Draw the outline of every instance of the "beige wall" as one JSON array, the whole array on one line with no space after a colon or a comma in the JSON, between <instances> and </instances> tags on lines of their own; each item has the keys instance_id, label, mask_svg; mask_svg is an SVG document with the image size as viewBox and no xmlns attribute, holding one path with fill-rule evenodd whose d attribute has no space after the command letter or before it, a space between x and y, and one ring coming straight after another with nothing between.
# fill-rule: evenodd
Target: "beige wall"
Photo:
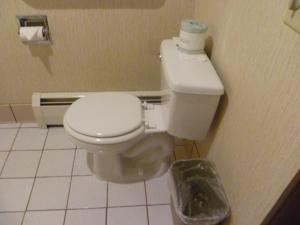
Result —
<instances>
[{"instance_id":1,"label":"beige wall","mask_svg":"<svg viewBox=\"0 0 300 225\"><path fill-rule=\"evenodd\" d=\"M115 90L150 90L159 88L159 63L157 56L161 40L177 35L180 20L185 17L191 17L194 9L194 0L76 0L50 0L46 1L32 0L0 0L0 26L1 30L0 41L0 104L15 103L30 103L32 91L92 91ZM22 44L17 34L16 19L16 14L47 14L53 39L53 46L27 46Z\"/></svg>"},{"instance_id":2,"label":"beige wall","mask_svg":"<svg viewBox=\"0 0 300 225\"><path fill-rule=\"evenodd\" d=\"M231 225L259 225L299 168L300 162L300 35L284 25L282 19L289 0L196 0L195 17L208 23L213 45L212 50L212 61L224 83L227 96L223 100L219 113L208 140L197 147L203 152L208 152L208 158L215 161L225 186L232 208Z\"/></svg>"}]
</instances>

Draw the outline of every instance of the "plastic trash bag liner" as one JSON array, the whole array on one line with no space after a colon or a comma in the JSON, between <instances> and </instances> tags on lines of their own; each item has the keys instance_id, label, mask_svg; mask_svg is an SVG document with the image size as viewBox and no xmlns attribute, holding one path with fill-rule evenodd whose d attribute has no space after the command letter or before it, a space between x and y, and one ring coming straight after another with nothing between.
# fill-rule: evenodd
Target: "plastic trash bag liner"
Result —
<instances>
[{"instance_id":1,"label":"plastic trash bag liner","mask_svg":"<svg viewBox=\"0 0 300 225\"><path fill-rule=\"evenodd\" d=\"M214 166L210 161L206 160L194 159L196 160L186 160L176 161L171 167L169 171L169 181L172 199L177 216L186 224L217 224L225 219L230 214L230 208L223 188Z\"/></svg>"}]
</instances>

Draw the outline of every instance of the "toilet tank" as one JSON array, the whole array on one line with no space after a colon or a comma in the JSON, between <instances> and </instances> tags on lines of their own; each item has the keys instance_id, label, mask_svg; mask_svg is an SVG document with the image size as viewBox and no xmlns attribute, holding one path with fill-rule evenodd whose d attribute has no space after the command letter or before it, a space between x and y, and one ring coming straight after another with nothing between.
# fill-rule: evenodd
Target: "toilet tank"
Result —
<instances>
[{"instance_id":1,"label":"toilet tank","mask_svg":"<svg viewBox=\"0 0 300 225\"><path fill-rule=\"evenodd\" d=\"M206 136L215 114L220 98L224 93L224 88L215 70L207 56L205 54L189 55L178 50L174 40L164 40L161 45L160 53L161 55L161 67L162 89L165 93L163 100L164 119L166 123L168 132L172 135L180 138L184 138L192 140L203 140Z\"/></svg>"}]
</instances>

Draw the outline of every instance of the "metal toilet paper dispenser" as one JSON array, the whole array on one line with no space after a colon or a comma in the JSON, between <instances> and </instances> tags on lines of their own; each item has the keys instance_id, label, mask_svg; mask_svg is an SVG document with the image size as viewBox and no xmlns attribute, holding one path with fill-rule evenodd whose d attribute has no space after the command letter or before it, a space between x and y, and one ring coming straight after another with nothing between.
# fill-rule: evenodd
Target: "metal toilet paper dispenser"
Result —
<instances>
[{"instance_id":1,"label":"metal toilet paper dispenser","mask_svg":"<svg viewBox=\"0 0 300 225\"><path fill-rule=\"evenodd\" d=\"M43 15L31 15L27 16L17 16L18 28L18 33L24 43L37 44L51 44L51 40L50 31L47 19L47 16Z\"/></svg>"}]
</instances>

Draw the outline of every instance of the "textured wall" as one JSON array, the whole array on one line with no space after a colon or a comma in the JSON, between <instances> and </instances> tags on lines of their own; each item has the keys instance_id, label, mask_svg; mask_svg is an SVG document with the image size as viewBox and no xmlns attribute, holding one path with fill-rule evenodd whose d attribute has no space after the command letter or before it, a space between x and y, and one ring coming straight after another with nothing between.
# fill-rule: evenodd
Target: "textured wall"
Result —
<instances>
[{"instance_id":1,"label":"textured wall","mask_svg":"<svg viewBox=\"0 0 300 225\"><path fill-rule=\"evenodd\" d=\"M0 104L11 103L30 103L32 91L91 91L114 90L150 90L159 88L159 63L157 56L161 40L172 37L178 33L180 19L187 17L191 17L194 9L194 0L70 0L50 0L46 1L32 0L0 0L0 26L1 30L0 41ZM47 14L53 39L53 46L27 46L22 44L17 34L17 29L15 16L19 14Z\"/></svg>"},{"instance_id":2,"label":"textured wall","mask_svg":"<svg viewBox=\"0 0 300 225\"><path fill-rule=\"evenodd\" d=\"M227 96L223 99L218 116L209 137L205 142L198 145L202 152L208 152L208 158L215 161L225 186L232 208L231 225L259 225L265 216L299 168L300 164L300 35L284 25L282 19L289 0L196 0L195 17L208 23L211 36L210 45L212 45L212 60L225 86Z\"/></svg>"}]
</instances>

